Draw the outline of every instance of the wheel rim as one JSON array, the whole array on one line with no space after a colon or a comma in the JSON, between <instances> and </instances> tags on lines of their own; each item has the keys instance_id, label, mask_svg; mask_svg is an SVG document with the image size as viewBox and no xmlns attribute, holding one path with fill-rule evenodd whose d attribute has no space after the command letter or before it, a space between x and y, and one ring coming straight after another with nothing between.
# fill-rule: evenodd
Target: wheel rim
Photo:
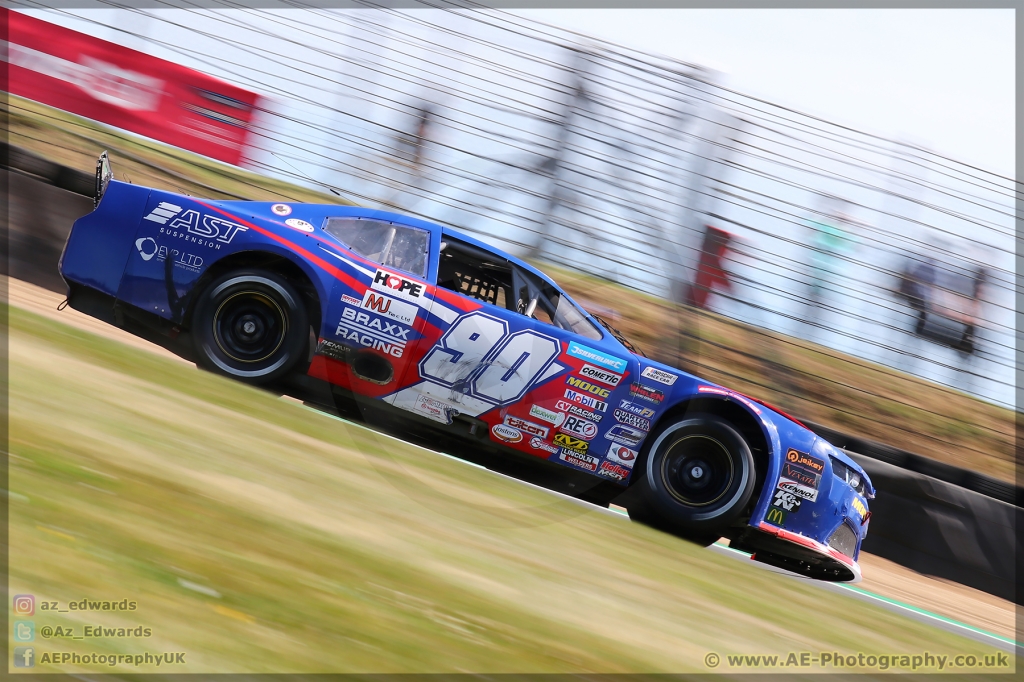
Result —
<instances>
[{"instance_id":1,"label":"wheel rim","mask_svg":"<svg viewBox=\"0 0 1024 682\"><path fill-rule=\"evenodd\" d=\"M262 362L273 356L283 344L288 328L287 317L280 305L270 297L260 292L252 291L243 291L231 295L221 302L213 317L214 339L222 352L236 362L249 364Z\"/></svg>"},{"instance_id":2,"label":"wheel rim","mask_svg":"<svg viewBox=\"0 0 1024 682\"><path fill-rule=\"evenodd\" d=\"M735 477L735 466L729 450L720 442L709 436L696 434L685 436L671 444L662 460L661 477L668 492L681 503L691 507L709 507L723 499L729 490Z\"/></svg>"}]
</instances>

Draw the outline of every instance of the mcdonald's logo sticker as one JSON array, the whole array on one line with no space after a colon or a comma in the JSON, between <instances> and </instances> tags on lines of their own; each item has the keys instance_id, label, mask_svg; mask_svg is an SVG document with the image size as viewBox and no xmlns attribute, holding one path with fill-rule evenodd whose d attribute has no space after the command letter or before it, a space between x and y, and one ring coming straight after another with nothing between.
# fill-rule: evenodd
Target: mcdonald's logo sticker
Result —
<instances>
[{"instance_id":1,"label":"mcdonald's logo sticker","mask_svg":"<svg viewBox=\"0 0 1024 682\"><path fill-rule=\"evenodd\" d=\"M776 507L770 507L766 515L766 521L775 525L784 526L786 516L786 512Z\"/></svg>"}]
</instances>

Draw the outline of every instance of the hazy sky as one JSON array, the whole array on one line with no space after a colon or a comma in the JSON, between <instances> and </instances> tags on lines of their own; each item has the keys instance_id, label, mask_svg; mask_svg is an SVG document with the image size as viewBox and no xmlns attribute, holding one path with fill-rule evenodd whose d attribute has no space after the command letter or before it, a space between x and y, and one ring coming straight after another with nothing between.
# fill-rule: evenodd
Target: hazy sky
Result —
<instances>
[{"instance_id":1,"label":"hazy sky","mask_svg":"<svg viewBox=\"0 0 1024 682\"><path fill-rule=\"evenodd\" d=\"M1011 177L1014 171L1015 83L1014 9L882 9L818 10L588 9L584 10L516 10L517 14L651 52L656 52L720 70L726 86L879 135L911 141L951 157Z\"/></svg>"}]
</instances>

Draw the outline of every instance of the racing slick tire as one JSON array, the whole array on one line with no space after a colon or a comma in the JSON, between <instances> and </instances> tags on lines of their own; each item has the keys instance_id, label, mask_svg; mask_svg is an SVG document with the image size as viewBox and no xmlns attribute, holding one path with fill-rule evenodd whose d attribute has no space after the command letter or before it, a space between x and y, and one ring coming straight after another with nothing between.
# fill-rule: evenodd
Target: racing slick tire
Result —
<instances>
[{"instance_id":1,"label":"racing slick tire","mask_svg":"<svg viewBox=\"0 0 1024 682\"><path fill-rule=\"evenodd\" d=\"M641 475L630 491L626 504L630 518L704 546L713 544L749 504L756 484L756 472L752 452L743 437L727 422L713 415L700 414L666 425L654 434L640 470Z\"/></svg>"},{"instance_id":2,"label":"racing slick tire","mask_svg":"<svg viewBox=\"0 0 1024 682\"><path fill-rule=\"evenodd\" d=\"M209 284L198 297L192 317L191 331L198 366L252 384L267 384L279 380L295 369L297 364L308 358L309 326L308 314L301 296L289 282L278 274L262 270L239 270L222 275Z\"/></svg>"}]
</instances>

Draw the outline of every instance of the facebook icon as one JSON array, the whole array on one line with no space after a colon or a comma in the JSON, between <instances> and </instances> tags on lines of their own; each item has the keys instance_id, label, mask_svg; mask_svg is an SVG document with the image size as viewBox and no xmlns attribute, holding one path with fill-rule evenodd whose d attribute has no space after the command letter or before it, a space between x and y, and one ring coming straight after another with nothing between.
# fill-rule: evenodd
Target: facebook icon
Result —
<instances>
[{"instance_id":1,"label":"facebook icon","mask_svg":"<svg viewBox=\"0 0 1024 682\"><path fill-rule=\"evenodd\" d=\"M34 647L14 647L14 667L29 668L34 667Z\"/></svg>"}]
</instances>

